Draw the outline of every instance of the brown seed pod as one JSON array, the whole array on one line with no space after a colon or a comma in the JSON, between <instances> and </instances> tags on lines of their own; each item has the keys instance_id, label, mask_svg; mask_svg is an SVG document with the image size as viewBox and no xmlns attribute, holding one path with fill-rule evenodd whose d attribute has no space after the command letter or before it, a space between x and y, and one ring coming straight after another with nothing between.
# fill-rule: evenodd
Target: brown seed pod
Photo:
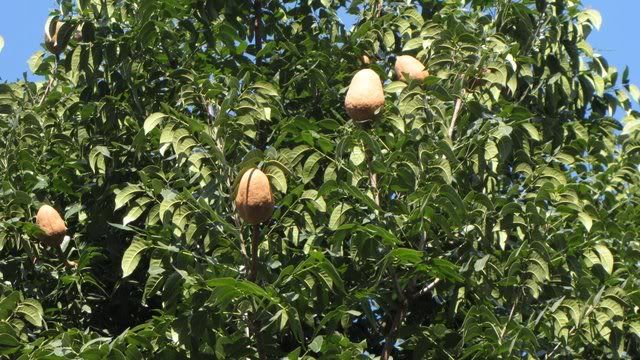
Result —
<instances>
[{"instance_id":1,"label":"brown seed pod","mask_svg":"<svg viewBox=\"0 0 640 360\"><path fill-rule=\"evenodd\" d=\"M361 55L359 59L362 64L365 65L369 65L371 64L371 60L369 56L367 55Z\"/></svg>"},{"instance_id":2,"label":"brown seed pod","mask_svg":"<svg viewBox=\"0 0 640 360\"><path fill-rule=\"evenodd\" d=\"M48 205L42 205L38 211L36 217L36 223L44 233L40 236L40 240L46 245L52 247L59 247L65 237L67 229L63 219L57 211L52 207Z\"/></svg>"},{"instance_id":3,"label":"brown seed pod","mask_svg":"<svg viewBox=\"0 0 640 360\"><path fill-rule=\"evenodd\" d=\"M370 69L364 69L357 72L354 76L351 82L345 98L345 107L348 115L356 122L365 122L371 120L374 116L377 110L383 106L385 101L382 83L380 78L377 73Z\"/></svg>"},{"instance_id":4,"label":"brown seed pod","mask_svg":"<svg viewBox=\"0 0 640 360\"><path fill-rule=\"evenodd\" d=\"M401 81L405 81L405 77L404 74L408 74L410 78L415 80L422 81L428 76L428 72L425 67L420 61L413 57L408 55L397 56L395 64L395 69L396 77Z\"/></svg>"},{"instance_id":5,"label":"brown seed pod","mask_svg":"<svg viewBox=\"0 0 640 360\"><path fill-rule=\"evenodd\" d=\"M274 201L269 181L267 175L257 168L253 168L246 171L243 175L240 181L235 201L237 210L240 217L246 222L253 225L262 223L270 219L274 210Z\"/></svg>"}]
</instances>

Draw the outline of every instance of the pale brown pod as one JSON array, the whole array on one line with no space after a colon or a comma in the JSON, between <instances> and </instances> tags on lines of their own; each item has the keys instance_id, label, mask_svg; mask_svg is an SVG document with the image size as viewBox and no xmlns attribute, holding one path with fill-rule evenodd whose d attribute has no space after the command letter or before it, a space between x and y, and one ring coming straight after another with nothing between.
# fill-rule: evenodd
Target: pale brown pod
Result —
<instances>
[{"instance_id":1,"label":"pale brown pod","mask_svg":"<svg viewBox=\"0 0 640 360\"><path fill-rule=\"evenodd\" d=\"M274 201L268 177L260 169L253 168L246 171L243 175L240 181L235 201L238 213L241 219L250 224L259 224L270 219L274 210Z\"/></svg>"},{"instance_id":2,"label":"pale brown pod","mask_svg":"<svg viewBox=\"0 0 640 360\"><path fill-rule=\"evenodd\" d=\"M36 217L36 223L44 233L39 239L46 245L52 247L58 247L62 243L67 231L64 221L58 212L52 207L48 205L42 205L38 211Z\"/></svg>"},{"instance_id":3,"label":"pale brown pod","mask_svg":"<svg viewBox=\"0 0 640 360\"><path fill-rule=\"evenodd\" d=\"M409 78L417 80L422 81L429 75L427 70L425 70L425 67L420 61L413 57L408 55L397 56L395 64L395 69L396 77L401 81L405 81L405 78L404 74L408 74Z\"/></svg>"},{"instance_id":4,"label":"pale brown pod","mask_svg":"<svg viewBox=\"0 0 640 360\"><path fill-rule=\"evenodd\" d=\"M384 106L385 98L382 83L380 78L376 72L370 69L364 69L357 72L354 76L349 86L345 99L345 108L348 115L356 122L364 122L372 120L377 110Z\"/></svg>"}]
</instances>

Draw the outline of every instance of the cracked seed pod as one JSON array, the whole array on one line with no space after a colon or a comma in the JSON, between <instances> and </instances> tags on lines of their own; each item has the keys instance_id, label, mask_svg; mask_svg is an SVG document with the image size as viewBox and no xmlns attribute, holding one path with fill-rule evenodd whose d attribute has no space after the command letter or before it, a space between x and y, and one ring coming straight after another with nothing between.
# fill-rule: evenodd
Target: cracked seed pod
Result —
<instances>
[{"instance_id":1,"label":"cracked seed pod","mask_svg":"<svg viewBox=\"0 0 640 360\"><path fill-rule=\"evenodd\" d=\"M274 210L274 201L269 181L267 175L257 168L253 168L246 171L243 175L240 181L235 201L237 210L240 217L246 222L253 225L262 223L270 219Z\"/></svg>"},{"instance_id":2,"label":"cracked seed pod","mask_svg":"<svg viewBox=\"0 0 640 360\"><path fill-rule=\"evenodd\" d=\"M348 115L356 122L365 122L371 120L379 109L383 106L385 101L382 83L380 77L372 69L364 69L357 72L354 76L351 82L345 98L345 107Z\"/></svg>"},{"instance_id":3,"label":"cracked seed pod","mask_svg":"<svg viewBox=\"0 0 640 360\"><path fill-rule=\"evenodd\" d=\"M66 43L62 42L60 31L64 23L65 22L59 21L55 20L48 21L45 27L44 40L45 48L53 54L58 55L62 53L66 47Z\"/></svg>"},{"instance_id":4,"label":"cracked seed pod","mask_svg":"<svg viewBox=\"0 0 640 360\"><path fill-rule=\"evenodd\" d=\"M425 67L420 61L413 57L408 55L397 56L395 64L395 69L396 77L401 81L405 81L405 77L404 74L408 74L410 78L415 80L422 81L428 76L428 72Z\"/></svg>"},{"instance_id":5,"label":"cracked seed pod","mask_svg":"<svg viewBox=\"0 0 640 360\"><path fill-rule=\"evenodd\" d=\"M44 233L39 239L46 245L51 247L60 246L66 234L67 229L63 219L57 211L52 207L48 205L42 205L38 211L36 217L36 223Z\"/></svg>"}]
</instances>

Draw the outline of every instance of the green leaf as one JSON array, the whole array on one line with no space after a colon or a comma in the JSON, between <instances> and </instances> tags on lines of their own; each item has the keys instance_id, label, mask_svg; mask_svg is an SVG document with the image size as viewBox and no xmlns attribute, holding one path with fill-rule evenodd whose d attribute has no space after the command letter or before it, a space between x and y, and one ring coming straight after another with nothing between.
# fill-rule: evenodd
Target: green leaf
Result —
<instances>
[{"instance_id":1,"label":"green leaf","mask_svg":"<svg viewBox=\"0 0 640 360\"><path fill-rule=\"evenodd\" d=\"M123 219L123 225L126 225L138 219L146 210L146 205L153 200L149 197L141 197L135 200L136 204L132 207L131 207Z\"/></svg>"},{"instance_id":2,"label":"green leaf","mask_svg":"<svg viewBox=\"0 0 640 360\"><path fill-rule=\"evenodd\" d=\"M612 253L605 245L599 244L594 247L594 249L598 255L600 261L599 262L608 274L613 274L614 260Z\"/></svg>"},{"instance_id":3,"label":"green leaf","mask_svg":"<svg viewBox=\"0 0 640 360\"><path fill-rule=\"evenodd\" d=\"M393 32L389 29L390 30L385 31L383 39L384 44L387 49L393 49L395 42L395 36Z\"/></svg>"},{"instance_id":4,"label":"green leaf","mask_svg":"<svg viewBox=\"0 0 640 360\"><path fill-rule=\"evenodd\" d=\"M303 182L306 183L310 181L315 175L318 171L319 167L318 161L322 158L322 154L316 152L309 156L305 163L303 168L302 173Z\"/></svg>"},{"instance_id":5,"label":"green leaf","mask_svg":"<svg viewBox=\"0 0 640 360\"><path fill-rule=\"evenodd\" d=\"M403 52L407 52L415 49L420 48L423 46L423 42L422 38L418 37L419 38L413 38L406 42L403 48Z\"/></svg>"},{"instance_id":6,"label":"green leaf","mask_svg":"<svg viewBox=\"0 0 640 360\"><path fill-rule=\"evenodd\" d=\"M257 82L252 86L260 92L266 95L271 96L278 96L279 94L276 88L272 84L265 82Z\"/></svg>"},{"instance_id":7,"label":"green leaf","mask_svg":"<svg viewBox=\"0 0 640 360\"><path fill-rule=\"evenodd\" d=\"M635 321L628 323L630 329L639 339L640 337L640 321Z\"/></svg>"},{"instance_id":8,"label":"green leaf","mask_svg":"<svg viewBox=\"0 0 640 360\"><path fill-rule=\"evenodd\" d=\"M636 85L632 84L630 85L629 86L629 93L636 103L640 103L640 90Z\"/></svg>"},{"instance_id":9,"label":"green leaf","mask_svg":"<svg viewBox=\"0 0 640 360\"><path fill-rule=\"evenodd\" d=\"M537 129L533 124L529 123L523 123L521 126L525 128L525 129L529 135L533 140L540 141L541 139L540 135Z\"/></svg>"},{"instance_id":10,"label":"green leaf","mask_svg":"<svg viewBox=\"0 0 640 360\"><path fill-rule=\"evenodd\" d=\"M116 193L115 202L115 206L114 210L118 210L136 196L136 193L143 192L143 190L137 185L128 185L125 189L120 190Z\"/></svg>"},{"instance_id":11,"label":"green leaf","mask_svg":"<svg viewBox=\"0 0 640 360\"><path fill-rule=\"evenodd\" d=\"M38 72L38 69L42 63L44 56L44 52L40 51L38 51L33 55L31 56L27 63L31 72L36 73Z\"/></svg>"},{"instance_id":12,"label":"green leaf","mask_svg":"<svg viewBox=\"0 0 640 360\"><path fill-rule=\"evenodd\" d=\"M123 278L129 276L137 267L141 258L142 252L148 248L147 243L141 239L135 238L125 252L122 258L121 264L121 268L123 273Z\"/></svg>"},{"instance_id":13,"label":"green leaf","mask_svg":"<svg viewBox=\"0 0 640 360\"><path fill-rule=\"evenodd\" d=\"M597 10L593 9L588 9L583 11L580 15L581 18L584 19L588 20L597 30L600 30L602 23L602 19L601 15Z\"/></svg>"},{"instance_id":14,"label":"green leaf","mask_svg":"<svg viewBox=\"0 0 640 360\"><path fill-rule=\"evenodd\" d=\"M143 128L144 128L145 135L146 135L159 125L162 120L167 117L167 115L162 113L157 112L152 114L148 116L144 122Z\"/></svg>"},{"instance_id":15,"label":"green leaf","mask_svg":"<svg viewBox=\"0 0 640 360\"><path fill-rule=\"evenodd\" d=\"M329 229L336 230L345 220L345 213L352 208L350 205L345 203L339 203L333 210L330 216L329 223Z\"/></svg>"},{"instance_id":16,"label":"green leaf","mask_svg":"<svg viewBox=\"0 0 640 360\"><path fill-rule=\"evenodd\" d=\"M90 0L77 0L76 3L78 9L80 13L86 12L89 7L89 4Z\"/></svg>"},{"instance_id":17,"label":"green leaf","mask_svg":"<svg viewBox=\"0 0 640 360\"><path fill-rule=\"evenodd\" d=\"M148 277L144 289L143 298L145 300L154 295L159 291L163 284L164 275L165 271L161 259L152 258L150 261L148 271Z\"/></svg>"},{"instance_id":18,"label":"green leaf","mask_svg":"<svg viewBox=\"0 0 640 360\"><path fill-rule=\"evenodd\" d=\"M359 200L370 208L377 211L384 211L379 205L378 206L372 198L366 195L363 191L356 187L347 183L340 183L340 187L346 191L349 195L358 200Z\"/></svg>"},{"instance_id":19,"label":"green leaf","mask_svg":"<svg viewBox=\"0 0 640 360\"><path fill-rule=\"evenodd\" d=\"M5 353L3 349L10 348L15 348L20 346L22 344L15 337L9 334L5 333L0 333L0 348L0 352L7 354Z\"/></svg>"},{"instance_id":20,"label":"green leaf","mask_svg":"<svg viewBox=\"0 0 640 360\"><path fill-rule=\"evenodd\" d=\"M588 232L590 231L593 223L593 221L592 217L588 214L584 212L580 212L578 215L578 219L583 225L587 231Z\"/></svg>"},{"instance_id":21,"label":"green leaf","mask_svg":"<svg viewBox=\"0 0 640 360\"><path fill-rule=\"evenodd\" d=\"M16 312L22 314L26 320L35 326L40 327L42 326L43 318L43 309L41 305L37 300L33 299L26 299L20 303L16 309Z\"/></svg>"},{"instance_id":22,"label":"green leaf","mask_svg":"<svg viewBox=\"0 0 640 360\"><path fill-rule=\"evenodd\" d=\"M110 153L108 149L104 146L99 145L92 148L89 155L89 163L92 170L97 173L105 174L106 170L105 157L110 158Z\"/></svg>"},{"instance_id":23,"label":"green leaf","mask_svg":"<svg viewBox=\"0 0 640 360\"><path fill-rule=\"evenodd\" d=\"M408 264L414 265L422 262L423 252L417 250L405 248L398 248L391 251L388 255L389 257L394 259L405 265L410 265Z\"/></svg>"},{"instance_id":24,"label":"green leaf","mask_svg":"<svg viewBox=\"0 0 640 360\"><path fill-rule=\"evenodd\" d=\"M316 353L318 353L321 351L324 340L324 338L322 335L318 335L320 336L315 337L311 343L309 345L309 349Z\"/></svg>"},{"instance_id":25,"label":"green leaf","mask_svg":"<svg viewBox=\"0 0 640 360\"><path fill-rule=\"evenodd\" d=\"M271 184L279 191L285 194L287 193L287 180L285 175L281 168L274 166L270 166L265 169L265 173L271 180Z\"/></svg>"},{"instance_id":26,"label":"green leaf","mask_svg":"<svg viewBox=\"0 0 640 360\"><path fill-rule=\"evenodd\" d=\"M393 81L388 84L384 87L385 92L392 93L399 93L408 86L405 82L399 81Z\"/></svg>"},{"instance_id":27,"label":"green leaf","mask_svg":"<svg viewBox=\"0 0 640 360\"><path fill-rule=\"evenodd\" d=\"M360 146L354 146L350 155L350 159L352 163L356 166L358 166L364 162L365 160L365 153Z\"/></svg>"},{"instance_id":28,"label":"green leaf","mask_svg":"<svg viewBox=\"0 0 640 360\"><path fill-rule=\"evenodd\" d=\"M640 129L640 119L627 119L621 134L624 135L629 135L633 133L634 133Z\"/></svg>"}]
</instances>

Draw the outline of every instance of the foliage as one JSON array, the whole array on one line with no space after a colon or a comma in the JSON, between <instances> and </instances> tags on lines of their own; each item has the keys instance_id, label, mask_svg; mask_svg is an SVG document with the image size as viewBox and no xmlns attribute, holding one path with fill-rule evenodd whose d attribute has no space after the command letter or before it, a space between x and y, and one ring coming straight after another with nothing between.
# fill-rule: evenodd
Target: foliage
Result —
<instances>
[{"instance_id":1,"label":"foliage","mask_svg":"<svg viewBox=\"0 0 640 360\"><path fill-rule=\"evenodd\" d=\"M65 21L67 48L60 57L40 51L28 61L32 70L46 81L0 84L0 231L2 288L0 295L0 353L17 358L257 358L374 358L388 351L396 358L637 358L640 354L640 287L636 275L640 258L639 151L640 114L631 108L640 91L591 47L586 37L602 23L599 14L574 0L439 0L379 2L359 0L255 1L211 0L64 0L53 14ZM277 208L271 221L262 225L256 282L249 277L251 228L239 222L233 207L234 184L243 170L256 165L265 170L275 191ZM372 68L385 80L386 106L379 119L366 129L348 120L343 108L344 93L363 53L373 58ZM62 245L67 257L78 261L78 269L65 268L52 252L33 241L35 210L48 202L63 213L71 237ZM425 63L431 75L421 83L392 81L394 55L412 54ZM625 113L622 123L612 118L616 111ZM352 28L344 25L347 18L356 19Z\"/></svg>"}]
</instances>

